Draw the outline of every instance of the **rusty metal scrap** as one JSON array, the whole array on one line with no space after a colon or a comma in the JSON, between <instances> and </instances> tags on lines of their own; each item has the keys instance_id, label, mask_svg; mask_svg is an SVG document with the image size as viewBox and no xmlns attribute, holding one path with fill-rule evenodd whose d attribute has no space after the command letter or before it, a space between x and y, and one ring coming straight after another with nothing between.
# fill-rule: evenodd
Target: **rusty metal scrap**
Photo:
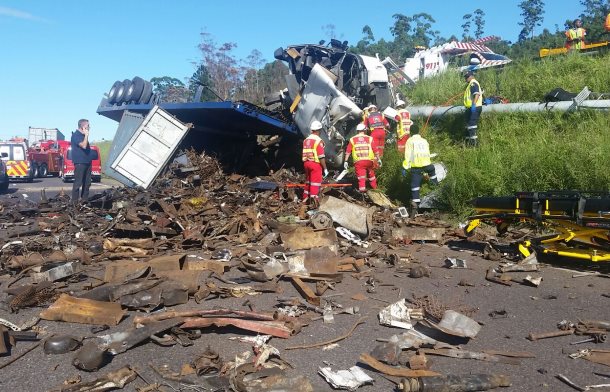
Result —
<instances>
[{"instance_id":1,"label":"rusty metal scrap","mask_svg":"<svg viewBox=\"0 0 610 392\"><path fill-rule=\"evenodd\" d=\"M62 294L49 308L42 311L40 315L41 318L47 320L102 325L117 325L125 315L125 311L121 309L121 305L117 303L105 302L73 297L67 294Z\"/></svg>"}]
</instances>

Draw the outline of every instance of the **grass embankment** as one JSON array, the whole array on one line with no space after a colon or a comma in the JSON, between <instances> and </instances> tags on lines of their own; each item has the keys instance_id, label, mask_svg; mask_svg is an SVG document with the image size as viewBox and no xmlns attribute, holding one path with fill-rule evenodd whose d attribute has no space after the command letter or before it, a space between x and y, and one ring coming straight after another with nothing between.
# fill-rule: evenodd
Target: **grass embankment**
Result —
<instances>
[{"instance_id":1,"label":"grass embankment","mask_svg":"<svg viewBox=\"0 0 610 392\"><path fill-rule=\"evenodd\" d=\"M444 208L461 216L469 214L470 200L475 197L509 195L519 191L572 190L610 191L610 114L606 111L580 111L571 113L544 112L536 113L506 113L484 114L479 125L480 146L475 149L463 147L464 124L462 116L448 116L431 120L424 133L431 146L431 151L440 155L432 161L443 162L448 170L448 176L440 187L439 197ZM575 93L587 85L593 91L610 92L609 56L602 57L568 56L539 62L523 61L509 66L497 74L502 95L512 102L540 101L545 93L558 86ZM457 73L447 73L438 77L424 81L406 93L414 105L429 104L440 105L457 92L463 91L465 84ZM401 178L400 169L402 158L389 146L379 178L381 185L391 197L406 205L410 197L408 179ZM497 70L487 70L477 75L487 95L493 95ZM418 118L415 123L422 129L426 119ZM424 185L424 194L431 189Z\"/></svg>"},{"instance_id":2,"label":"grass embankment","mask_svg":"<svg viewBox=\"0 0 610 392\"><path fill-rule=\"evenodd\" d=\"M107 162L107 160L112 141L110 141L104 140L106 141L101 141L93 142L91 143L99 147L102 167L102 175L104 175L103 170Z\"/></svg>"}]
</instances>

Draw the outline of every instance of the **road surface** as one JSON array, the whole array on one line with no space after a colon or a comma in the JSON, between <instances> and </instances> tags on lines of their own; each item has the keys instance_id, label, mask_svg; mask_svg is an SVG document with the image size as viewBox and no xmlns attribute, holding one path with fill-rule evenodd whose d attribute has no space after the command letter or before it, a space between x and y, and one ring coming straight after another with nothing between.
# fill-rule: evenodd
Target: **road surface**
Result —
<instances>
[{"instance_id":1,"label":"road surface","mask_svg":"<svg viewBox=\"0 0 610 392\"><path fill-rule=\"evenodd\" d=\"M37 178L31 183L16 181L10 183L9 189L6 193L0 194L0 199L6 195L27 195L28 198L33 201L38 201L40 198L40 191L45 188L47 197L53 197L62 191L68 194L70 194L72 187L72 182L64 183L60 178L54 177L47 177L45 178ZM115 186L123 186L118 182L109 178L102 178L101 183L92 183L90 189L90 195L100 193Z\"/></svg>"}]
</instances>

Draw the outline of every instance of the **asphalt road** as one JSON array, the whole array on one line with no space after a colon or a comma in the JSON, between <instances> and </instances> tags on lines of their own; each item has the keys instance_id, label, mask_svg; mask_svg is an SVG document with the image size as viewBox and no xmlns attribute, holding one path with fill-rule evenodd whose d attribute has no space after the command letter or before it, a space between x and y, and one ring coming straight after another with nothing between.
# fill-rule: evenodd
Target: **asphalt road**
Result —
<instances>
[{"instance_id":1,"label":"asphalt road","mask_svg":"<svg viewBox=\"0 0 610 392\"><path fill-rule=\"evenodd\" d=\"M29 183L20 181L11 181L9 189L5 194L12 195L27 195L28 199L36 202L40 200L40 193L44 188L47 197L53 197L62 191L68 194L70 194L72 187L72 182L64 183L59 177L48 177L44 178L36 178L33 182ZM109 178L102 178L101 183L92 183L90 189L90 195L103 192L106 189L108 189L114 186L122 186L119 182Z\"/></svg>"}]
</instances>

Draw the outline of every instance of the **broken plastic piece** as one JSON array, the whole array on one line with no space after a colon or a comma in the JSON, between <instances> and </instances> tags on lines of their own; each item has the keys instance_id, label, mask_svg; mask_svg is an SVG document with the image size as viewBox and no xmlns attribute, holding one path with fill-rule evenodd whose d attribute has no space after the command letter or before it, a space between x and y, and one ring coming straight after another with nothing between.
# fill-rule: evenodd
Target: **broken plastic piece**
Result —
<instances>
[{"instance_id":1,"label":"broken plastic piece","mask_svg":"<svg viewBox=\"0 0 610 392\"><path fill-rule=\"evenodd\" d=\"M452 269L457 269L455 268L463 269L467 268L467 265L465 260L457 258L449 258L449 257L445 259L445 267Z\"/></svg>"},{"instance_id":2,"label":"broken plastic piece","mask_svg":"<svg viewBox=\"0 0 610 392\"><path fill-rule=\"evenodd\" d=\"M361 386L367 384L371 384L375 381L360 368L358 366L354 366L347 370L340 370L333 372L330 367L320 367L318 371L326 380L329 383L335 388L340 389L346 389L350 391L354 391Z\"/></svg>"},{"instance_id":3,"label":"broken plastic piece","mask_svg":"<svg viewBox=\"0 0 610 392\"><path fill-rule=\"evenodd\" d=\"M411 310L407 307L405 298L388 306L380 311L378 317L379 315L380 324L390 326L407 329L413 328L413 324L411 322L410 314Z\"/></svg>"}]
</instances>

